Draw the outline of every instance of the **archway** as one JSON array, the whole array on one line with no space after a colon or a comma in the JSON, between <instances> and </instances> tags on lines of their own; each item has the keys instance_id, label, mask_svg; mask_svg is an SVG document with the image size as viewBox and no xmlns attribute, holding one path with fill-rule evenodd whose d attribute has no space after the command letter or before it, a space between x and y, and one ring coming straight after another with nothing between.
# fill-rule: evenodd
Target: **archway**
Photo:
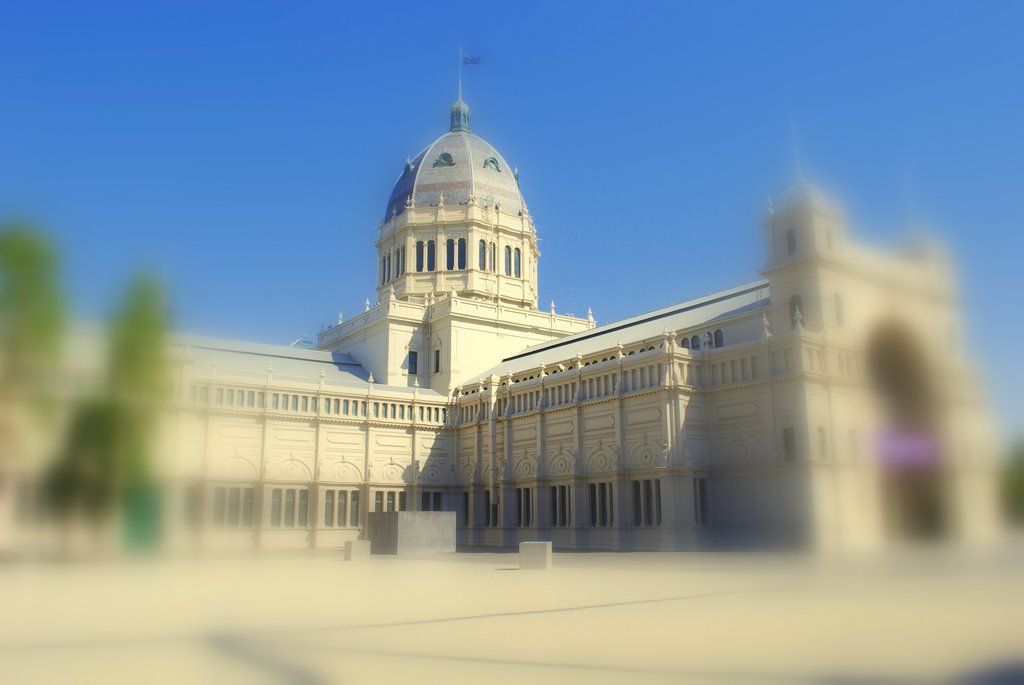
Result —
<instances>
[{"instance_id":1,"label":"archway","mask_svg":"<svg viewBox=\"0 0 1024 685\"><path fill-rule=\"evenodd\" d=\"M908 331L900 323L888 323L877 328L869 340L867 351L867 371L881 409L882 425L873 447L880 469L884 512L890 533L899 539L932 540L944 537L948 527L947 501L940 442L938 438L936 404L922 350Z\"/></svg>"}]
</instances>

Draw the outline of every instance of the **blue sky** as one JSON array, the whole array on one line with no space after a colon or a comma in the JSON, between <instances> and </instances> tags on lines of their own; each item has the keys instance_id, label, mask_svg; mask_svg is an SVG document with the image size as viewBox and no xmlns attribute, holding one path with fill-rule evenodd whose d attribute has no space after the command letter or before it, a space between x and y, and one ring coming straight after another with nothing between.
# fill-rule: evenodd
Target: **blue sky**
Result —
<instances>
[{"instance_id":1,"label":"blue sky","mask_svg":"<svg viewBox=\"0 0 1024 685\"><path fill-rule=\"evenodd\" d=\"M961 282L964 312L1005 435L1024 428L1020 267L1024 248L1024 4L1011 2L937 3L343 3L227 2L67 3L7 0L0 7L0 216L29 215L54 234L64 254L65 280L76 316L103 316L130 273L143 264L162 272L170 284L175 322L181 330L282 344L360 309L374 289L374 232L402 163L445 130L455 87L458 46L483 59L465 72L465 95L473 110L473 127L520 169L522 187L542 237L541 302L581 316L589 306L603 323L753 279L764 255L759 221L767 194L777 194L793 181L793 129L807 175L842 196L856 235L878 242L897 242L912 222L925 222L951 246Z\"/></svg>"}]
</instances>

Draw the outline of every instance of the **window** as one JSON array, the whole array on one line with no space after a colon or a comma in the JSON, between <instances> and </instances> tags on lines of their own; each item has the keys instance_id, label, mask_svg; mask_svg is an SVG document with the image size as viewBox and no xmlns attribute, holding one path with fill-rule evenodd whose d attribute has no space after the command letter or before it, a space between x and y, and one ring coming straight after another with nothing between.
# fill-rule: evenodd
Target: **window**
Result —
<instances>
[{"instance_id":1,"label":"window","mask_svg":"<svg viewBox=\"0 0 1024 685\"><path fill-rule=\"evenodd\" d=\"M700 337L695 335L690 338L691 348L694 350L700 350Z\"/></svg>"},{"instance_id":2,"label":"window","mask_svg":"<svg viewBox=\"0 0 1024 685\"><path fill-rule=\"evenodd\" d=\"M374 511L379 512L384 510L384 494L381 490L374 493Z\"/></svg>"},{"instance_id":3,"label":"window","mask_svg":"<svg viewBox=\"0 0 1024 685\"><path fill-rule=\"evenodd\" d=\"M519 527L530 527L532 524L532 488L515 488L516 506L516 525Z\"/></svg>"},{"instance_id":4,"label":"window","mask_svg":"<svg viewBox=\"0 0 1024 685\"><path fill-rule=\"evenodd\" d=\"M590 506L590 526L595 527L607 527L613 525L614 521L613 508L613 494L612 483L593 483L589 484Z\"/></svg>"},{"instance_id":5,"label":"window","mask_svg":"<svg viewBox=\"0 0 1024 685\"><path fill-rule=\"evenodd\" d=\"M483 167L497 172L501 172L500 166L496 158L492 157L487 157L483 163Z\"/></svg>"},{"instance_id":6,"label":"window","mask_svg":"<svg viewBox=\"0 0 1024 685\"><path fill-rule=\"evenodd\" d=\"M325 491L324 518L324 525L331 528L334 524L334 501L335 493L331 490Z\"/></svg>"},{"instance_id":7,"label":"window","mask_svg":"<svg viewBox=\"0 0 1024 685\"><path fill-rule=\"evenodd\" d=\"M457 260L457 265L459 270L463 270L467 268L467 243L465 238L459 238L457 245L457 251L458 255Z\"/></svg>"},{"instance_id":8,"label":"window","mask_svg":"<svg viewBox=\"0 0 1024 685\"><path fill-rule=\"evenodd\" d=\"M455 239L448 239L446 243L446 270L455 270Z\"/></svg>"},{"instance_id":9,"label":"window","mask_svg":"<svg viewBox=\"0 0 1024 685\"><path fill-rule=\"evenodd\" d=\"M709 525L708 478L696 478L693 482L694 489L695 519L696 525L701 526Z\"/></svg>"},{"instance_id":10,"label":"window","mask_svg":"<svg viewBox=\"0 0 1024 685\"><path fill-rule=\"evenodd\" d=\"M446 152L442 152L436 159L433 164L433 167L450 167L455 165L453 157L450 153Z\"/></svg>"},{"instance_id":11,"label":"window","mask_svg":"<svg viewBox=\"0 0 1024 685\"><path fill-rule=\"evenodd\" d=\"M407 370L410 375L416 375L418 372L418 356L416 351L410 351L408 354Z\"/></svg>"},{"instance_id":12,"label":"window","mask_svg":"<svg viewBox=\"0 0 1024 685\"><path fill-rule=\"evenodd\" d=\"M486 266L487 250L486 241L480 239L479 244L478 267L481 270L486 270Z\"/></svg>"},{"instance_id":13,"label":"window","mask_svg":"<svg viewBox=\"0 0 1024 685\"><path fill-rule=\"evenodd\" d=\"M801 323L803 319L803 303L802 298L799 294L791 297L790 302L790 316L791 326L794 330L800 322Z\"/></svg>"},{"instance_id":14,"label":"window","mask_svg":"<svg viewBox=\"0 0 1024 685\"><path fill-rule=\"evenodd\" d=\"M278 488L272 489L271 512L271 527L278 527L281 525L282 511L282 489Z\"/></svg>"},{"instance_id":15,"label":"window","mask_svg":"<svg viewBox=\"0 0 1024 685\"><path fill-rule=\"evenodd\" d=\"M783 454L786 461L795 461L797 457L797 449L795 431L794 427L787 427L783 429Z\"/></svg>"},{"instance_id":16,"label":"window","mask_svg":"<svg viewBox=\"0 0 1024 685\"><path fill-rule=\"evenodd\" d=\"M424 269L424 241L417 241L415 249L415 267L417 272L422 272Z\"/></svg>"},{"instance_id":17,"label":"window","mask_svg":"<svg viewBox=\"0 0 1024 685\"><path fill-rule=\"evenodd\" d=\"M434 349L434 356L433 373L440 373L440 362L441 358L439 349Z\"/></svg>"},{"instance_id":18,"label":"window","mask_svg":"<svg viewBox=\"0 0 1024 685\"><path fill-rule=\"evenodd\" d=\"M496 270L495 264L496 260L496 245L493 241L489 245L488 270L492 272Z\"/></svg>"},{"instance_id":19,"label":"window","mask_svg":"<svg viewBox=\"0 0 1024 685\"><path fill-rule=\"evenodd\" d=\"M348 505L347 500L347 491L343 490L339 490L337 493L337 516L336 521L338 527L347 527L347 509Z\"/></svg>"},{"instance_id":20,"label":"window","mask_svg":"<svg viewBox=\"0 0 1024 685\"><path fill-rule=\"evenodd\" d=\"M569 486L564 485L550 486L551 508L551 526L556 527L569 527L571 524L571 509L570 505L571 493Z\"/></svg>"},{"instance_id":21,"label":"window","mask_svg":"<svg viewBox=\"0 0 1024 685\"><path fill-rule=\"evenodd\" d=\"M724 335L721 329L715 330L713 335L714 345L715 348L719 348L724 346Z\"/></svg>"},{"instance_id":22,"label":"window","mask_svg":"<svg viewBox=\"0 0 1024 685\"><path fill-rule=\"evenodd\" d=\"M351 492L350 517L350 525L358 527L360 524L360 494L357 490Z\"/></svg>"},{"instance_id":23,"label":"window","mask_svg":"<svg viewBox=\"0 0 1024 685\"><path fill-rule=\"evenodd\" d=\"M436 265L436 258L435 241L432 240L427 242L427 271L435 271Z\"/></svg>"},{"instance_id":24,"label":"window","mask_svg":"<svg viewBox=\"0 0 1024 685\"><path fill-rule=\"evenodd\" d=\"M518 247L514 251L514 275L517 279L521 277L521 251Z\"/></svg>"},{"instance_id":25,"label":"window","mask_svg":"<svg viewBox=\"0 0 1024 685\"><path fill-rule=\"evenodd\" d=\"M640 527L660 527L662 520L660 479L645 479L632 481L634 525Z\"/></svg>"},{"instance_id":26,"label":"window","mask_svg":"<svg viewBox=\"0 0 1024 685\"><path fill-rule=\"evenodd\" d=\"M510 246L506 246L504 251L505 259L504 272L506 276L510 276L512 272L512 250Z\"/></svg>"},{"instance_id":27,"label":"window","mask_svg":"<svg viewBox=\"0 0 1024 685\"><path fill-rule=\"evenodd\" d=\"M296 500L296 491L293 489L287 489L285 493L284 520L284 527L294 527Z\"/></svg>"},{"instance_id":28,"label":"window","mask_svg":"<svg viewBox=\"0 0 1024 685\"><path fill-rule=\"evenodd\" d=\"M834 297L834 309L835 325L838 327L844 327L844 313L842 297L837 294Z\"/></svg>"},{"instance_id":29,"label":"window","mask_svg":"<svg viewBox=\"0 0 1024 685\"><path fill-rule=\"evenodd\" d=\"M682 348L686 349L690 349L690 342L689 338L683 338L681 342L681 344Z\"/></svg>"},{"instance_id":30,"label":"window","mask_svg":"<svg viewBox=\"0 0 1024 685\"><path fill-rule=\"evenodd\" d=\"M786 241L788 253L791 255L796 253L797 247L796 235L794 229L789 229L786 233Z\"/></svg>"}]
</instances>

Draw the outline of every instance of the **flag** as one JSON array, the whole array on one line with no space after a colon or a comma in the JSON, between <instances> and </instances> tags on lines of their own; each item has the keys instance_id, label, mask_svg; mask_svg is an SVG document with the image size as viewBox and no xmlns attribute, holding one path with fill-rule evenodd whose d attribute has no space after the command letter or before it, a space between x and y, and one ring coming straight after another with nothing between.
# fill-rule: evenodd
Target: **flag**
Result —
<instances>
[{"instance_id":1,"label":"flag","mask_svg":"<svg viewBox=\"0 0 1024 685\"><path fill-rule=\"evenodd\" d=\"M481 60L480 57L474 56L467 54L462 54L462 65L479 65Z\"/></svg>"}]
</instances>

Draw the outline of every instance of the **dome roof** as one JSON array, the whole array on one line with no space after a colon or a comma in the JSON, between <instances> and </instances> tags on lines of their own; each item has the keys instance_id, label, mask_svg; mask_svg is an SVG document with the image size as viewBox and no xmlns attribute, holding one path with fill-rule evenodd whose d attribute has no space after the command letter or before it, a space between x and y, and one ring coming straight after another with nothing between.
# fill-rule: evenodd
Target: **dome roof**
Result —
<instances>
[{"instance_id":1,"label":"dome roof","mask_svg":"<svg viewBox=\"0 0 1024 685\"><path fill-rule=\"evenodd\" d=\"M406 164L390 195L384 219L388 220L405 211L409 197L419 207L438 205L441 193L447 205L467 204L471 196L478 205L489 207L499 206L503 212L517 214L526 210L516 175L500 153L492 145L468 131L468 107L459 99L452 108L453 118L452 130L440 137ZM459 125L454 114L463 112L467 115Z\"/></svg>"}]
</instances>

